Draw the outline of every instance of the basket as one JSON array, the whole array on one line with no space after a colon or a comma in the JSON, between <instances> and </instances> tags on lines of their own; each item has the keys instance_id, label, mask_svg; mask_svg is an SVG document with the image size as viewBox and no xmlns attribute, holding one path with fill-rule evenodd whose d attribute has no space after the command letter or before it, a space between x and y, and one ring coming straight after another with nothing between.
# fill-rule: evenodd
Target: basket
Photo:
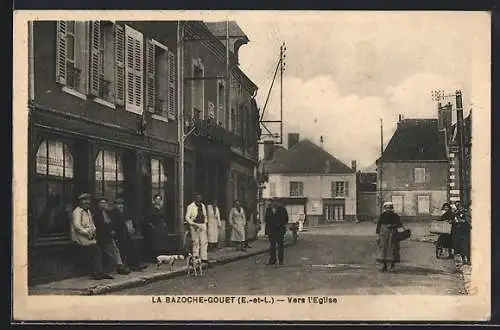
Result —
<instances>
[{"instance_id":1,"label":"basket","mask_svg":"<svg viewBox=\"0 0 500 330\"><path fill-rule=\"evenodd\" d=\"M431 223L430 232L430 233L437 234L450 234L451 232L451 225L449 222L445 221L434 221Z\"/></svg>"}]
</instances>

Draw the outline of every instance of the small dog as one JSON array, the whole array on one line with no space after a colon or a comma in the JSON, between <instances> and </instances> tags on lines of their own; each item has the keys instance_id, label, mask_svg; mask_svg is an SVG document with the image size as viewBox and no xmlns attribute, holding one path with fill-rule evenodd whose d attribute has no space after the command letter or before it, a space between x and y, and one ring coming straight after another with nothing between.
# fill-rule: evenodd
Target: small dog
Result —
<instances>
[{"instance_id":1,"label":"small dog","mask_svg":"<svg viewBox=\"0 0 500 330\"><path fill-rule=\"evenodd\" d=\"M186 259L187 261L187 276L191 275L196 277L196 276L200 275L200 276L204 275L203 266L203 264L198 256L195 257L191 254L190 253Z\"/></svg>"},{"instance_id":2,"label":"small dog","mask_svg":"<svg viewBox=\"0 0 500 330\"><path fill-rule=\"evenodd\" d=\"M163 264L168 264L170 265L170 269L173 270L174 268L175 261L179 260L183 260L186 258L182 255L161 255L156 257L157 263L156 261L157 266L157 270Z\"/></svg>"}]
</instances>

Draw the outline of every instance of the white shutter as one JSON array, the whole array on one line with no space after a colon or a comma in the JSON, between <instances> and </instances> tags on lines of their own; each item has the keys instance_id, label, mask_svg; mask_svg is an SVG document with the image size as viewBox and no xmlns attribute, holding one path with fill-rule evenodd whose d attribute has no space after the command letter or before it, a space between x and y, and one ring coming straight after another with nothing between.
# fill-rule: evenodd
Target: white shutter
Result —
<instances>
[{"instance_id":1,"label":"white shutter","mask_svg":"<svg viewBox=\"0 0 500 330\"><path fill-rule=\"evenodd\" d=\"M146 68L146 103L147 109L151 112L155 112L155 98L156 100L155 93L155 70L156 72L155 63L155 45L148 39L146 49L146 62L147 60Z\"/></svg>"},{"instance_id":2,"label":"white shutter","mask_svg":"<svg viewBox=\"0 0 500 330\"><path fill-rule=\"evenodd\" d=\"M62 84L66 84L66 21L57 21L56 28L56 82Z\"/></svg>"},{"instance_id":3,"label":"white shutter","mask_svg":"<svg viewBox=\"0 0 500 330\"><path fill-rule=\"evenodd\" d=\"M116 104L123 106L125 105L125 53L124 55L125 47L125 35L123 27L119 25L115 24L114 27L114 45L115 67L115 100Z\"/></svg>"},{"instance_id":4,"label":"white shutter","mask_svg":"<svg viewBox=\"0 0 500 330\"><path fill-rule=\"evenodd\" d=\"M125 28L125 88L126 94L125 101L126 109L138 114L142 114L143 108L143 34L127 26Z\"/></svg>"},{"instance_id":5,"label":"white shutter","mask_svg":"<svg viewBox=\"0 0 500 330\"><path fill-rule=\"evenodd\" d=\"M101 31L100 26L100 21L91 21L91 46L90 69L90 93L95 96L99 96L100 86L100 74L102 70L101 65L99 48L100 48Z\"/></svg>"},{"instance_id":6,"label":"white shutter","mask_svg":"<svg viewBox=\"0 0 500 330\"><path fill-rule=\"evenodd\" d=\"M172 52L168 52L168 81L169 79L168 88L168 118L174 120L176 119L177 98L176 85L176 78L177 74L176 69L176 58Z\"/></svg>"}]
</instances>

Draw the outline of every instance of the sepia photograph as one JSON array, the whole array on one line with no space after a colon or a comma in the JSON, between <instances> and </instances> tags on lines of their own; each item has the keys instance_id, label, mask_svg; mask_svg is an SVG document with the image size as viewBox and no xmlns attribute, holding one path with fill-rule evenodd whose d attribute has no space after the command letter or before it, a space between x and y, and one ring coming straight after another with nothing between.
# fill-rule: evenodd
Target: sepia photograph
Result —
<instances>
[{"instance_id":1,"label":"sepia photograph","mask_svg":"<svg viewBox=\"0 0 500 330\"><path fill-rule=\"evenodd\" d=\"M395 12L175 11L68 11L18 12L14 14L14 128L13 310L21 319L110 320L336 320L487 320L490 312L490 80L490 15L486 12Z\"/></svg>"}]
</instances>

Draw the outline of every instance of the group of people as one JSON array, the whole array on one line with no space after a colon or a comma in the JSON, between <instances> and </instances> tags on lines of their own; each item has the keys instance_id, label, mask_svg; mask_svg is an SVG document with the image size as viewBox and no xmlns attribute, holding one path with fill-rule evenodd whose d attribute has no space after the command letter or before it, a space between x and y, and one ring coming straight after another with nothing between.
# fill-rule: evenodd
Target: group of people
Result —
<instances>
[{"instance_id":1,"label":"group of people","mask_svg":"<svg viewBox=\"0 0 500 330\"><path fill-rule=\"evenodd\" d=\"M400 262L400 233L406 230L398 214L394 213L394 207L392 202L385 202L383 205L383 211L378 220L376 228L377 240L377 244L379 248L379 255L377 260L383 264L381 271L393 271L396 263ZM444 212L440 217L440 221L447 221L451 223L451 234L441 234L439 239L444 241L438 242L443 246L448 247L450 256L454 255L460 257L463 263L470 263L470 251L469 247L470 241L470 233L471 227L467 212L457 201L455 204L445 203L442 208Z\"/></svg>"},{"instance_id":2,"label":"group of people","mask_svg":"<svg viewBox=\"0 0 500 330\"><path fill-rule=\"evenodd\" d=\"M201 194L197 193L193 196L193 202L188 205L185 216L185 224L187 228L191 243L190 249L194 258L200 258L202 263L208 266L208 252L209 248L216 248L218 243L218 235L221 224L220 210L216 200L212 201L211 204L206 205L202 202L202 198ZM231 230L231 241L236 244L238 250L244 251L251 247L248 242L247 235L248 226L245 211L239 200L235 200L229 214L227 223Z\"/></svg>"},{"instance_id":3,"label":"group of people","mask_svg":"<svg viewBox=\"0 0 500 330\"><path fill-rule=\"evenodd\" d=\"M469 246L470 242L470 233L471 227L470 220L466 211L461 205L459 201L454 202L456 203L444 203L442 207L443 214L441 216L439 220L441 221L445 221L451 224L451 232L440 234L438 240L438 245L448 249L448 256L451 258L456 257L460 258L463 263L470 264L470 250Z\"/></svg>"},{"instance_id":4,"label":"group of people","mask_svg":"<svg viewBox=\"0 0 500 330\"><path fill-rule=\"evenodd\" d=\"M79 205L72 211L71 232L71 238L76 244L80 252L79 257L87 262L91 269L91 274L96 280L107 279L112 279L113 277L110 273L115 270L119 274L127 275L132 271L139 271L147 267L140 263L140 257L133 243L131 236L135 230L131 219L126 216L124 212L124 199L117 198L114 203L110 203L106 197L99 197L95 199L96 204L93 206L91 194L83 193L78 198Z\"/></svg>"}]
</instances>

